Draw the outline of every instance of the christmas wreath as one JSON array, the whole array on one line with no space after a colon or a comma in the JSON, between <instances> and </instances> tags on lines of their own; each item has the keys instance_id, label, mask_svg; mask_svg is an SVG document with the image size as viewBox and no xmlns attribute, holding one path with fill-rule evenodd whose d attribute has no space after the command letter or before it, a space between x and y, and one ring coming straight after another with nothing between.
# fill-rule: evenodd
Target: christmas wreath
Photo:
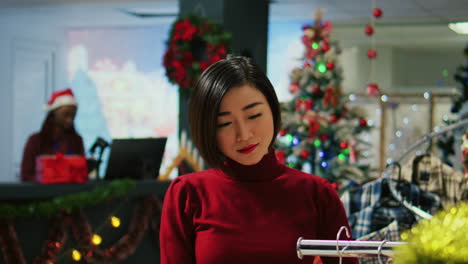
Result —
<instances>
[{"instance_id":1,"label":"christmas wreath","mask_svg":"<svg viewBox=\"0 0 468 264\"><path fill-rule=\"evenodd\" d=\"M194 15L189 15L180 18L174 22L171 28L169 39L167 42L167 49L164 54L163 65L166 71L166 75L171 83L177 84L179 87L187 89L192 87L197 79L206 68L212 64L222 59L227 55L229 42L231 38L231 34L223 31L221 25L206 18Z\"/></svg>"}]
</instances>

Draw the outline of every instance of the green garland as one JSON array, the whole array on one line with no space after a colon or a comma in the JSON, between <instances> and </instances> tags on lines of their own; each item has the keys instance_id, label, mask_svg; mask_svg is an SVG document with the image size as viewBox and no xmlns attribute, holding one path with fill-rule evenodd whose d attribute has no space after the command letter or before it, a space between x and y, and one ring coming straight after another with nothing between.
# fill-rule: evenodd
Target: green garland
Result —
<instances>
[{"instance_id":1,"label":"green garland","mask_svg":"<svg viewBox=\"0 0 468 264\"><path fill-rule=\"evenodd\" d=\"M122 196L126 194L135 187L135 181L128 179L124 179L111 182L107 185L95 187L93 190L56 197L46 201L39 201L29 202L25 204L0 203L0 219L10 219L18 217L44 216L48 216L61 211L65 211L70 212L76 209L90 206L98 204L113 198Z\"/></svg>"}]
</instances>

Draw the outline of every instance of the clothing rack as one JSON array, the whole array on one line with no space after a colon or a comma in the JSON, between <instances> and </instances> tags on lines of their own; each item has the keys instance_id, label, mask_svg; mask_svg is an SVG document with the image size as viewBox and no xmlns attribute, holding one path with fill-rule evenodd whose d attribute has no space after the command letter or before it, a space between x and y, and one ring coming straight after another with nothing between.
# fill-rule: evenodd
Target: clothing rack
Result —
<instances>
[{"instance_id":1,"label":"clothing rack","mask_svg":"<svg viewBox=\"0 0 468 264\"><path fill-rule=\"evenodd\" d=\"M381 256L388 257L393 257L394 247L407 244L406 242L385 241L369 241L347 240L307 240L299 237L296 247L298 258L301 259L305 256L314 256L337 257L377 257Z\"/></svg>"},{"instance_id":2,"label":"clothing rack","mask_svg":"<svg viewBox=\"0 0 468 264\"><path fill-rule=\"evenodd\" d=\"M346 230L346 237L351 238L348 228L346 226L342 226L338 232L335 240L307 240L300 237L296 244L296 249L298 258L301 259L305 256L315 256L336 257L340 257L340 264L341 262L341 257L379 257L379 261L381 256L389 257L393 257L393 249L397 246L408 244L405 242L385 241L387 240L379 241L347 240L339 240L341 232Z\"/></svg>"},{"instance_id":3,"label":"clothing rack","mask_svg":"<svg viewBox=\"0 0 468 264\"><path fill-rule=\"evenodd\" d=\"M394 161L400 163L403 159L405 157L415 149L421 144L430 140L433 138L445 133L456 129L463 126L468 125L468 119L465 119L444 128L439 131L428 134L423 137L407 149L405 151L399 158Z\"/></svg>"}]
</instances>

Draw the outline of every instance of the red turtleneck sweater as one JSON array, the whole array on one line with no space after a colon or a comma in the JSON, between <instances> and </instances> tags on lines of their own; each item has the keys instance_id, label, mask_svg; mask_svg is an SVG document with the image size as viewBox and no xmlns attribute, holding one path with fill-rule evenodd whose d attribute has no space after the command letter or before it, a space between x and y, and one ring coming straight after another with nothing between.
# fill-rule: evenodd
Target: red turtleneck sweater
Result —
<instances>
[{"instance_id":1,"label":"red turtleneck sweater","mask_svg":"<svg viewBox=\"0 0 468 264\"><path fill-rule=\"evenodd\" d=\"M336 235L341 226L348 226L346 215L337 193L325 179L295 170L278 163L272 150L258 164L247 166L241 165L231 160L226 163L234 173L233 177L217 169L212 169L178 177L171 184L165 196L161 222L160 237L161 264L185 264L189 263L208 264L258 264L313 263L313 258L307 255L302 261L297 257L296 244L299 237L307 239L336 239ZM338 258L322 258L323 263L338 263ZM343 263L358 263L356 259L344 258Z\"/></svg>"}]
</instances>

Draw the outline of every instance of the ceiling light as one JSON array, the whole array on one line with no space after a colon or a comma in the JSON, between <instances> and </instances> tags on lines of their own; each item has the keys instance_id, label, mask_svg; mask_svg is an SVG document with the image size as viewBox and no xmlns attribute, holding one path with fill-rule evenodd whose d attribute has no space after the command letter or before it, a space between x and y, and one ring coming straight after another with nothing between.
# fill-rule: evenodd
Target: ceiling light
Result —
<instances>
[{"instance_id":1,"label":"ceiling light","mask_svg":"<svg viewBox=\"0 0 468 264\"><path fill-rule=\"evenodd\" d=\"M458 23L449 23L448 27L452 30L458 34L468 34L468 22L460 22Z\"/></svg>"}]
</instances>

